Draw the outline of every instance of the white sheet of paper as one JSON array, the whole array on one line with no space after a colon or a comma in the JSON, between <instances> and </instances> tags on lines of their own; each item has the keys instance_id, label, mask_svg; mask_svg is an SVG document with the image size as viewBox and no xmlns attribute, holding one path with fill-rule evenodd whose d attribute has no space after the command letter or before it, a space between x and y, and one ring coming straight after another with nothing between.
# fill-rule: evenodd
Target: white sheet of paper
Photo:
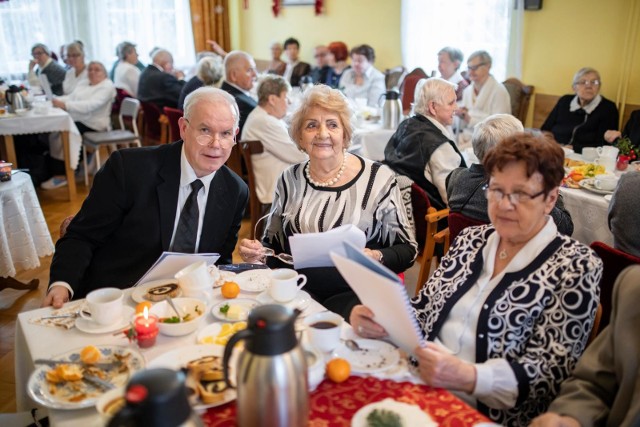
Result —
<instances>
[{"instance_id":1,"label":"white sheet of paper","mask_svg":"<svg viewBox=\"0 0 640 427\"><path fill-rule=\"evenodd\" d=\"M345 255L343 242L348 242L362 251L366 243L366 237L363 231L354 225L349 224L321 233L313 233L295 234L289 238L289 241L294 262L294 268L325 267L331 267L334 265L330 257L330 250L340 254Z\"/></svg>"},{"instance_id":2,"label":"white sheet of paper","mask_svg":"<svg viewBox=\"0 0 640 427\"><path fill-rule=\"evenodd\" d=\"M163 252L154 264L142 277L134 286L136 286L156 280L173 278L177 272L189 265L199 261L205 261L209 265L214 263L219 259L220 255L216 253L201 253L193 254L170 252Z\"/></svg>"}]
</instances>

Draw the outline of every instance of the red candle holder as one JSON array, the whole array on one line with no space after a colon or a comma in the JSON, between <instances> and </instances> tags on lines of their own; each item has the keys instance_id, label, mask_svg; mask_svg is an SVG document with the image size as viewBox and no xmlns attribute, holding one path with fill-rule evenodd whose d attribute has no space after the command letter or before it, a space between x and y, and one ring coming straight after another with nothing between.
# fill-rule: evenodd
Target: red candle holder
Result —
<instances>
[{"instance_id":1,"label":"red candle holder","mask_svg":"<svg viewBox=\"0 0 640 427\"><path fill-rule=\"evenodd\" d=\"M158 320L157 316L148 314L148 310L145 306L144 313L136 315L134 319L134 328L139 348L147 348L152 346L156 343L156 338L159 332Z\"/></svg>"}]
</instances>

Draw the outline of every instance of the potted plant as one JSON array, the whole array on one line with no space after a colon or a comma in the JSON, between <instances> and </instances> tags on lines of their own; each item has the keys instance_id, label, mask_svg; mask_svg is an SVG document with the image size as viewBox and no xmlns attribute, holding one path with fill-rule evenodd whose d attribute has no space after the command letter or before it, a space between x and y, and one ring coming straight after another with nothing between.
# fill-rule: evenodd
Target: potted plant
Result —
<instances>
[{"instance_id":1,"label":"potted plant","mask_svg":"<svg viewBox=\"0 0 640 427\"><path fill-rule=\"evenodd\" d=\"M629 164L629 162L635 160L637 157L637 149L632 143L629 137L623 136L617 140L615 146L619 149L619 153L616 166L618 170L626 170Z\"/></svg>"}]
</instances>

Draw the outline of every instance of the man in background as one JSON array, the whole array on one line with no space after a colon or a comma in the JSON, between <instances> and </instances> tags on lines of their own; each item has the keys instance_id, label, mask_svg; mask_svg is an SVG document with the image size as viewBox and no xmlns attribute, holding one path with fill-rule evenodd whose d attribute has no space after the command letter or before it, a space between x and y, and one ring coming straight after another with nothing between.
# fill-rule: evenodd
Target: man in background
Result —
<instances>
[{"instance_id":1,"label":"man in background","mask_svg":"<svg viewBox=\"0 0 640 427\"><path fill-rule=\"evenodd\" d=\"M302 77L310 74L311 70L310 64L299 60L299 50L300 46L298 40L294 38L287 38L284 43L285 54L287 57L287 66L285 70L284 77L293 87L300 86Z\"/></svg>"},{"instance_id":2,"label":"man in background","mask_svg":"<svg viewBox=\"0 0 640 427\"><path fill-rule=\"evenodd\" d=\"M314 48L314 57L316 62L316 66L311 70L311 76L313 83L320 83L325 84L327 81L327 77L330 67L328 64L328 59L329 51L328 47L323 45L319 45Z\"/></svg>"},{"instance_id":3,"label":"man in background","mask_svg":"<svg viewBox=\"0 0 640 427\"><path fill-rule=\"evenodd\" d=\"M225 56L224 63L224 68L225 78L220 88L232 95L235 99L240 112L240 117L239 130L241 134L245 122L248 116L253 110L257 104L251 93L257 75L255 62L251 55L242 51L232 51Z\"/></svg>"},{"instance_id":4,"label":"man in background","mask_svg":"<svg viewBox=\"0 0 640 427\"><path fill-rule=\"evenodd\" d=\"M144 102L149 102L157 105L161 109L165 107L177 108L178 101L182 88L185 84L184 75L181 71L173 69L173 58L170 52L161 48L152 50L152 63L140 74L138 86L138 99Z\"/></svg>"}]
</instances>

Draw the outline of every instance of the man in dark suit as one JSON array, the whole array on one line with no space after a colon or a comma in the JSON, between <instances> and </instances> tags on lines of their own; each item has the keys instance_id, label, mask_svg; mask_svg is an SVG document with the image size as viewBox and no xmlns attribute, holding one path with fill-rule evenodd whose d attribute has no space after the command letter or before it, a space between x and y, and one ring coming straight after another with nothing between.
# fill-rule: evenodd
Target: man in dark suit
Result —
<instances>
[{"instance_id":1,"label":"man in dark suit","mask_svg":"<svg viewBox=\"0 0 640 427\"><path fill-rule=\"evenodd\" d=\"M242 217L248 200L248 189L245 183L224 165L235 143L238 129L239 112L233 99L228 93L212 87L203 87L186 97L184 117L179 120L181 140L168 145L121 150L114 152L96 177L91 191L79 212L70 224L64 237L58 241L50 272L50 289L42 305L60 307L72 297L83 297L92 290L106 286L131 287L149 269L163 251L192 252L216 252L220 254L219 264L230 263Z\"/></svg>"},{"instance_id":2,"label":"man in dark suit","mask_svg":"<svg viewBox=\"0 0 640 427\"><path fill-rule=\"evenodd\" d=\"M285 54L288 59L284 75L285 79L289 81L292 87L299 86L301 85L301 77L311 74L311 67L308 63L299 61L299 42L294 38L288 38L284 43Z\"/></svg>"},{"instance_id":3,"label":"man in dark suit","mask_svg":"<svg viewBox=\"0 0 640 427\"><path fill-rule=\"evenodd\" d=\"M163 49L158 49L154 51L152 58L153 62L140 74L138 90L138 99L144 102L149 102L158 105L161 109L166 106L173 108L177 108L178 100L183 86L185 85L184 76L182 72L173 70L173 59L171 54L167 51Z\"/></svg>"},{"instance_id":4,"label":"man in dark suit","mask_svg":"<svg viewBox=\"0 0 640 427\"><path fill-rule=\"evenodd\" d=\"M257 105L256 100L251 96L250 92L253 87L257 75L255 61L248 53L240 51L232 51L226 55L224 60L225 78L221 88L232 95L235 99L240 112L240 121L239 126L241 134L246 119L251 112Z\"/></svg>"}]
</instances>

